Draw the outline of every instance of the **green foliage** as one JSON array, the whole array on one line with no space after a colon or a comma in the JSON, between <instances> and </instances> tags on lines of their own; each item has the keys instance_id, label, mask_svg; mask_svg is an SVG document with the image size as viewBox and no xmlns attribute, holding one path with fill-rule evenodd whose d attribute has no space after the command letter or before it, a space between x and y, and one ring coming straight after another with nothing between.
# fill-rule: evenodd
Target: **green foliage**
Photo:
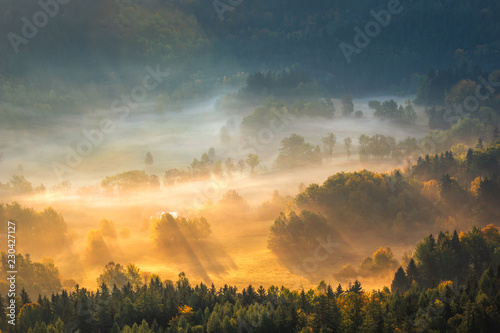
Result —
<instances>
[{"instance_id":1,"label":"green foliage","mask_svg":"<svg viewBox=\"0 0 500 333\"><path fill-rule=\"evenodd\" d=\"M61 291L62 285L58 268L54 264L53 260L49 258L42 259L40 262L33 262L29 254L24 255L20 254L16 254L15 262L17 270L20 272L16 281L16 290L20 291L23 290L32 297L36 297L38 295L49 296L53 293L57 293ZM8 266L8 260L7 253L2 251L0 254L2 261L2 283L0 283L0 294L7 295L8 286L6 282L6 272L11 270Z\"/></svg>"},{"instance_id":2,"label":"green foliage","mask_svg":"<svg viewBox=\"0 0 500 333\"><path fill-rule=\"evenodd\" d=\"M466 204L469 199L469 195L467 192L456 179L451 178L447 173L442 178L439 184L439 195L444 205L448 206L450 208L456 208L461 207Z\"/></svg>"},{"instance_id":3,"label":"green foliage","mask_svg":"<svg viewBox=\"0 0 500 333\"><path fill-rule=\"evenodd\" d=\"M311 82L302 74L287 69L281 72L256 72L248 76L245 87L241 89L240 94L243 98L272 96L276 97L293 96L292 98L318 97L323 92L321 87L315 82Z\"/></svg>"},{"instance_id":4,"label":"green foliage","mask_svg":"<svg viewBox=\"0 0 500 333\"><path fill-rule=\"evenodd\" d=\"M439 195L438 208L453 216L460 216L465 219L470 218L486 223L500 215L499 207L494 202L500 191L500 184L496 176L500 171L500 146L496 145L481 151L468 150L466 154L463 154L461 159L456 159L453 153L448 151L443 154L432 156L427 155L423 158L420 157L410 170L410 176L420 181L428 181L437 183L437 191L435 195Z\"/></svg>"},{"instance_id":5,"label":"green foliage","mask_svg":"<svg viewBox=\"0 0 500 333\"><path fill-rule=\"evenodd\" d=\"M402 294L403 294L408 290L409 286L408 278L407 277L405 272L402 267L399 267L396 273L395 274L394 279L391 285L391 292L394 293L397 291Z\"/></svg>"},{"instance_id":6,"label":"green foliage","mask_svg":"<svg viewBox=\"0 0 500 333\"><path fill-rule=\"evenodd\" d=\"M100 277L113 282L113 277L122 279L122 286L110 289L103 283L96 293L77 287L69 293L65 291L52 295L51 299L39 297L39 302L26 301L17 317L17 323L24 332L65 332L64 323L68 323L74 328L87 332L233 332L244 331L275 332L395 332L412 330L454 332L494 332L500 323L498 298L500 294L500 266L492 266L491 253L498 249L500 242L500 229L493 226L481 230L476 228L469 232L459 234L441 233L436 242L431 235L417 245L415 255L417 266L411 259L406 272L400 266L395 275L391 293L387 287L380 290L366 291L357 279L344 290L340 284L335 291L323 281L313 290L290 290L284 287L271 286L266 290L262 286L257 289L250 285L238 293L236 287L226 285L217 289L213 284L211 288L201 283L192 287L184 273L180 273L177 282L155 278L146 285L138 284L135 288L127 277L128 271L139 272L134 266L126 270L121 266L110 263ZM461 269L465 269L458 278L449 278ZM433 271L429 262L438 263ZM447 267L440 267L446 261L452 263ZM462 257L466 260L462 263L455 260ZM457 249L464 252L457 256ZM428 282L434 286L427 287Z\"/></svg>"},{"instance_id":7,"label":"green foliage","mask_svg":"<svg viewBox=\"0 0 500 333\"><path fill-rule=\"evenodd\" d=\"M402 161L404 157L412 157L416 155L420 152L420 148L415 138L408 137L404 140L397 143L394 137L390 136L385 136L380 134L376 134L372 137L363 134L358 137L359 147L359 156L361 160L366 160L370 158L391 158L397 161ZM349 144L349 150L346 145L346 150L348 149L349 154L352 141L347 144Z\"/></svg>"},{"instance_id":8,"label":"green foliage","mask_svg":"<svg viewBox=\"0 0 500 333\"><path fill-rule=\"evenodd\" d=\"M87 57L86 64L106 63L118 58L125 63L142 60L147 62L156 61L166 62L187 56L206 47L208 43L195 17L180 10L171 4L156 2L151 2L147 5L128 1L114 0L94 2L85 5L77 4L70 4L66 6L60 6L59 11L64 13L50 18L52 24L55 28L50 30L55 34L41 34L27 46L21 45L19 50L32 49L37 45L48 45L48 50L38 50L33 56L24 55L23 60L50 55L49 49L71 58L75 61L80 62ZM23 9L28 13L35 13L39 7L26 1L22 1L15 3L11 1L4 1L9 10L16 11ZM60 42L66 38L67 31L73 31L75 40L82 41L87 36L92 37L87 41L89 49L82 54L78 54L80 44L76 43L65 44ZM12 32L19 30L16 16L2 22L2 28ZM90 49L99 50L99 54L90 53ZM68 20L67 17L79 17L79 20ZM69 60L63 57L58 59L65 63Z\"/></svg>"},{"instance_id":9,"label":"green foliage","mask_svg":"<svg viewBox=\"0 0 500 333\"><path fill-rule=\"evenodd\" d=\"M92 97L97 97L91 93L90 85L83 85L78 88L58 87L55 89L50 89L46 90L46 86L35 87L31 82L28 90L23 80L17 81L5 80L7 81L0 80L0 95L3 105L0 109L0 115L10 123L22 122L25 126L27 118L23 118L23 110L18 110L17 115L13 114L13 106L36 110L38 116L43 115L47 116L56 113L80 110L80 104L89 103Z\"/></svg>"},{"instance_id":10,"label":"green foliage","mask_svg":"<svg viewBox=\"0 0 500 333\"><path fill-rule=\"evenodd\" d=\"M45 187L42 183L39 187L34 187L31 182L27 180L24 176L20 175L13 175L11 179L5 184L0 181L0 195L10 196L30 194L34 192L40 193L45 191Z\"/></svg>"},{"instance_id":11,"label":"green foliage","mask_svg":"<svg viewBox=\"0 0 500 333\"><path fill-rule=\"evenodd\" d=\"M201 241L206 239L211 233L210 225L205 218L201 217L187 220L186 218L182 217L174 218L172 215L163 213L158 218L153 218L151 230L153 241L159 248L170 248L177 244L184 244L188 241Z\"/></svg>"},{"instance_id":12,"label":"green foliage","mask_svg":"<svg viewBox=\"0 0 500 333\"><path fill-rule=\"evenodd\" d=\"M322 157L321 156L321 152L319 146L316 147L309 143L305 142L305 139L301 136L293 133L290 137L284 138L281 142L280 152L276 160L277 168L284 169L288 169L306 166L309 165L316 165L321 164Z\"/></svg>"},{"instance_id":13,"label":"green foliage","mask_svg":"<svg viewBox=\"0 0 500 333\"><path fill-rule=\"evenodd\" d=\"M344 95L341 100L342 104L342 115L345 116L350 116L354 111L354 106L352 98L350 95Z\"/></svg>"},{"instance_id":14,"label":"green foliage","mask_svg":"<svg viewBox=\"0 0 500 333\"><path fill-rule=\"evenodd\" d=\"M300 99L296 100L288 98L285 100L280 100L273 97L269 97L249 115L245 116L242 120L240 128L243 132L248 133L257 132L263 128L271 128L269 129L281 128L288 125L291 120L295 118L310 117L314 117L333 118L335 111L335 105L328 99Z\"/></svg>"},{"instance_id":15,"label":"green foliage","mask_svg":"<svg viewBox=\"0 0 500 333\"><path fill-rule=\"evenodd\" d=\"M377 134L371 137L362 134L358 139L359 143L359 151L360 159L367 159L372 156L376 158L383 158L391 156L391 153L397 150L396 141L394 137Z\"/></svg>"},{"instance_id":16,"label":"green foliage","mask_svg":"<svg viewBox=\"0 0 500 333\"><path fill-rule=\"evenodd\" d=\"M393 272L398 265L398 261L395 259L391 249L387 247L388 248L382 248L382 247L375 251L372 257L368 257L360 264L359 274L363 276L369 276L384 275L388 272Z\"/></svg>"},{"instance_id":17,"label":"green foliage","mask_svg":"<svg viewBox=\"0 0 500 333\"><path fill-rule=\"evenodd\" d=\"M429 220L433 210L432 204L423 198L420 193L402 178L401 174L392 176L383 175L364 170L360 172L344 173L338 173L330 177L320 186L313 184L308 187L301 193L296 196L295 201L299 208L322 212L339 227L351 229L367 228L379 231L382 226L390 227L397 221L402 223L403 230L412 226Z\"/></svg>"},{"instance_id":18,"label":"green foliage","mask_svg":"<svg viewBox=\"0 0 500 333\"><path fill-rule=\"evenodd\" d=\"M241 123L240 128L243 132L249 133L258 129L266 128L270 126L271 122L277 122L279 119L278 115L283 114L287 114L289 111L282 102L276 101L270 101L256 108L253 113L243 118Z\"/></svg>"},{"instance_id":19,"label":"green foliage","mask_svg":"<svg viewBox=\"0 0 500 333\"><path fill-rule=\"evenodd\" d=\"M125 325L121 331L118 332L121 333L154 333L154 331L150 329L148 324L146 320L143 320L141 324L142 325L137 325L137 323L133 323L135 324L131 327L127 325Z\"/></svg>"},{"instance_id":20,"label":"green foliage","mask_svg":"<svg viewBox=\"0 0 500 333\"><path fill-rule=\"evenodd\" d=\"M498 75L499 71L495 70L489 74L477 72L464 75L462 72L461 81L457 77L445 72L442 78L435 78L441 80L447 81L446 89L442 88L438 93L442 97L422 97L422 95L432 95L434 92L429 92L423 93L420 88L417 97L417 102L422 102L423 104L432 105L432 107L426 110L429 117L429 127L432 129L441 129L446 130L461 122L466 121L477 120L476 124L479 123L484 126L495 123L498 116L500 95L498 91L491 89L490 83L485 83L487 78L492 82L500 77ZM466 137L463 139L468 141L472 138ZM472 140L478 140L476 135ZM432 81L429 78L424 81ZM437 141L441 143L447 143L442 141ZM428 85L426 89L431 89ZM449 149L448 145L445 149Z\"/></svg>"},{"instance_id":21,"label":"green foliage","mask_svg":"<svg viewBox=\"0 0 500 333\"><path fill-rule=\"evenodd\" d=\"M116 191L119 193L124 193L128 192L144 190L153 188L157 188L160 184L156 176L152 175L147 175L145 171L134 170L128 171L112 176L107 177L101 181L101 185L107 193L113 193Z\"/></svg>"},{"instance_id":22,"label":"green foliage","mask_svg":"<svg viewBox=\"0 0 500 333\"><path fill-rule=\"evenodd\" d=\"M258 155L254 154L249 154L246 160L246 163L250 166L252 174L254 171L256 166L257 167L260 163L260 161Z\"/></svg>"},{"instance_id":23,"label":"green foliage","mask_svg":"<svg viewBox=\"0 0 500 333\"><path fill-rule=\"evenodd\" d=\"M346 151L349 160L351 155L352 139L349 137L348 137L344 139L344 148Z\"/></svg>"},{"instance_id":24,"label":"green foliage","mask_svg":"<svg viewBox=\"0 0 500 333\"><path fill-rule=\"evenodd\" d=\"M447 0L444 4L406 3L403 11L391 20L391 28L386 30L348 66L338 66L346 61L340 48L331 46L345 42L353 45L354 27L373 21L372 11L379 12L385 4L356 3L351 1L319 2L312 6L306 1L260 3L256 6L242 3L215 2L216 6L225 6L222 23L213 2L193 1L144 1L105 0L86 3L70 3L59 6L59 11L42 30L51 33L39 33L26 44L19 45L19 53L14 52L6 39L0 64L0 71L20 92L0 97L38 106L38 110L62 108L71 110L87 101L94 103L96 85L118 97L136 64L166 64L179 71L169 89L172 93L166 103L173 104L185 98L203 96L204 86L213 86L213 81L205 83L198 73L208 76L221 68L245 66L244 70L253 71L257 68L292 68L277 72L259 71L249 77L248 92L253 94L282 93L297 96L315 96L320 91L317 82L340 95L346 92L382 91L388 89L404 92L414 90L419 79L417 72L436 63L457 69L430 73L420 77L419 98L425 102L443 101L445 91L461 79L477 79L480 69L469 72L463 64L491 66L496 65L498 23L494 19L499 7L493 2L485 4L469 1L458 3ZM23 13L29 20L40 8L37 4L26 0L2 0L2 7L9 13ZM0 25L0 29L22 35L19 14L5 16ZM435 38L436 30L448 38ZM90 87L81 95L81 85ZM458 30L465 39L454 36Z\"/></svg>"},{"instance_id":25,"label":"green foliage","mask_svg":"<svg viewBox=\"0 0 500 333\"><path fill-rule=\"evenodd\" d=\"M414 255L416 266L409 265L407 269L407 274L409 278L415 281L421 286L425 288L434 287L441 281L452 280L463 284L472 276L479 277L486 269L490 265L494 262L494 254L498 248L498 244L497 240L500 234L500 230L492 225L482 230L474 227L472 231L465 233L461 233L459 237L456 232L452 235L448 233L440 233L437 242L431 234L422 241L418 243Z\"/></svg>"},{"instance_id":26,"label":"green foliage","mask_svg":"<svg viewBox=\"0 0 500 333\"><path fill-rule=\"evenodd\" d=\"M67 225L62 215L50 207L38 212L29 207L23 207L16 202L11 204L0 204L0 218L4 221L11 221L16 222L16 234L24 240L17 244L17 250L26 253L35 253L39 256L55 256L65 251L71 251L71 241L68 234Z\"/></svg>"},{"instance_id":27,"label":"green foliage","mask_svg":"<svg viewBox=\"0 0 500 333\"><path fill-rule=\"evenodd\" d=\"M398 123L409 124L413 124L417 117L416 113L410 100L406 100L406 106L398 105L395 101L391 99L390 101L385 101L382 103L375 101L369 102L369 106L375 108L374 116L382 119L386 119L386 118Z\"/></svg>"},{"instance_id":28,"label":"green foliage","mask_svg":"<svg viewBox=\"0 0 500 333\"><path fill-rule=\"evenodd\" d=\"M429 180L433 179L438 180L445 174L456 175L458 170L459 163L457 161L454 157L453 153L448 151L443 154L432 156L426 155L425 158L419 157L416 164L412 165L411 171L411 175L419 179L424 180Z\"/></svg>"},{"instance_id":29,"label":"green foliage","mask_svg":"<svg viewBox=\"0 0 500 333\"><path fill-rule=\"evenodd\" d=\"M97 280L97 284L103 289L103 285L112 288L115 286L120 289L129 283L133 288L139 287L142 285L140 273L139 269L133 264L129 264L126 268L120 265L113 262L109 262L104 268L103 273L99 276Z\"/></svg>"},{"instance_id":30,"label":"green foliage","mask_svg":"<svg viewBox=\"0 0 500 333\"><path fill-rule=\"evenodd\" d=\"M275 251L305 249L311 249L317 246L317 237L331 234L333 231L325 218L319 214L304 210L298 216L293 210L287 216L283 213L278 217L270 228L270 235L268 241L268 248Z\"/></svg>"},{"instance_id":31,"label":"green foliage","mask_svg":"<svg viewBox=\"0 0 500 333\"><path fill-rule=\"evenodd\" d=\"M187 182L207 178L212 174L217 177L222 177L224 172L223 167L223 161L216 159L215 149L212 146L207 153L202 154L199 160L195 158L187 169L185 170L175 168L167 170L164 175L163 180L164 185L169 186L179 183ZM229 157L224 162L224 166L227 174L229 177L236 168L233 158ZM258 156L254 154L250 154L252 158L246 160L247 164L251 167L252 173L255 167L260 163ZM238 166L241 171L241 164L244 162L238 162ZM249 161L253 164L248 164Z\"/></svg>"},{"instance_id":32,"label":"green foliage","mask_svg":"<svg viewBox=\"0 0 500 333\"><path fill-rule=\"evenodd\" d=\"M152 154L148 151L145 156L144 161L144 162L146 166L150 166L153 165L154 161Z\"/></svg>"},{"instance_id":33,"label":"green foliage","mask_svg":"<svg viewBox=\"0 0 500 333\"><path fill-rule=\"evenodd\" d=\"M416 103L426 105L443 105L446 101L451 104L458 105L462 104L463 100L466 96L459 97L456 93L458 89L454 87L459 81L468 83L472 82L470 79L476 80L479 75L485 75L476 68L474 71L469 71L465 65L459 68L435 71L434 69L430 69L427 74L420 77L418 82Z\"/></svg>"},{"instance_id":34,"label":"green foliage","mask_svg":"<svg viewBox=\"0 0 500 333\"><path fill-rule=\"evenodd\" d=\"M336 143L336 135L331 132L324 137L323 136L321 140L325 148L324 152L325 151L329 159L331 159L333 155L333 148L335 147Z\"/></svg>"},{"instance_id":35,"label":"green foliage","mask_svg":"<svg viewBox=\"0 0 500 333\"><path fill-rule=\"evenodd\" d=\"M422 158L404 174L397 170L391 174L382 175L367 171L348 173L339 173L332 176L322 185L312 184L296 196L295 203L299 210L306 210L324 215L328 225L345 230L352 231L362 228L386 238L388 231L399 237L411 237L411 229L420 226L459 221L464 223L473 219L485 225L500 216L497 200L500 193L500 182L495 174L500 173L498 152L499 145L482 151L469 150L464 160L456 160L451 152ZM274 242L290 249L296 248L295 239L300 239L303 244L314 244L316 235L307 236L303 229L295 228L291 239L286 239L290 234L288 225L301 226L290 221L301 221L296 215L288 217L283 214L276 220L270 239ZM343 269L335 274L340 278L353 277L357 275L372 275L383 271L374 264L374 258L366 258L358 271L351 272ZM442 259L438 264L443 267L454 265L452 261ZM410 151L414 145L414 141L408 138L404 143ZM412 267L409 283L416 280L418 275ZM435 270L432 262L428 260L428 272ZM432 281L427 281L428 285L432 287Z\"/></svg>"}]
</instances>

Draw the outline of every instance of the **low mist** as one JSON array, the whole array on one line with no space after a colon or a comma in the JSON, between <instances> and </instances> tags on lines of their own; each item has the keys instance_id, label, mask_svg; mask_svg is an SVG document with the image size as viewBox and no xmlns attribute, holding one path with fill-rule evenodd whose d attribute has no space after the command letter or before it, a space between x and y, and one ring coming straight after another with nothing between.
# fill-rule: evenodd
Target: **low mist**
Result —
<instances>
[{"instance_id":1,"label":"low mist","mask_svg":"<svg viewBox=\"0 0 500 333\"><path fill-rule=\"evenodd\" d=\"M96 287L95 277L110 260L122 264L134 263L142 270L172 279L181 271L206 283L246 285L257 277L264 285L277 284L310 287L320 280L336 283L335 272L348 263L355 264L381 246L394 243L396 258L409 246L385 239L365 237L362 245L350 235L346 235L339 252L313 273L305 271L300 261L287 259L269 250L267 244L270 227L281 211L289 210L294 196L311 183L321 183L333 173L367 169L384 173L405 165L408 161L390 159L361 161L356 153L358 136L381 134L403 140L409 136L420 139L428 133L422 109L418 109L417 124L408 128L373 117L373 110L368 107L368 101L393 99L402 104L406 98L382 96L354 100L354 108L362 112L362 118L351 118L336 114L330 119L315 117L299 117L283 114L276 118L276 127L256 129L253 133L241 133L239 126L245 114L220 107L218 102L224 95L219 95L200 103L182 106L180 110L157 110L154 102L139 104L126 114L103 109L89 111L86 115L63 115L41 127L25 131L2 128L2 181L7 182L11 176L21 176L36 186L42 183L46 190L37 194L19 194L7 199L39 211L51 207L61 214L66 224L68 244L58 244L55 253L49 244L36 251L20 242L20 252L29 252L37 260L47 256L53 257L62 275L92 288ZM279 170L275 162L283 138L297 132L314 145L323 146L320 139L331 131L337 138L332 157L324 160L321 165L288 170ZM185 237L179 240L161 243L155 221L172 213L183 219L206 219L211 231L207 237L200 239ZM166 186L162 178L168 169L189 170L192 161L211 149L215 152L214 159L224 161L231 158L235 165L229 172L225 166L222 175L209 174ZM122 191L115 189L110 192L103 189L101 183L105 178L129 170L144 170L147 175L158 175L158 186ZM257 154L260 162L252 173L247 163L238 168L237 162L246 159L249 154ZM352 155L348 158L343 142L349 136L353 142ZM341 100L332 100L337 110L341 110ZM61 249L72 254L59 254ZM145 161L147 153L152 161ZM251 102L246 110L252 111ZM306 250L303 258L309 257Z\"/></svg>"}]
</instances>

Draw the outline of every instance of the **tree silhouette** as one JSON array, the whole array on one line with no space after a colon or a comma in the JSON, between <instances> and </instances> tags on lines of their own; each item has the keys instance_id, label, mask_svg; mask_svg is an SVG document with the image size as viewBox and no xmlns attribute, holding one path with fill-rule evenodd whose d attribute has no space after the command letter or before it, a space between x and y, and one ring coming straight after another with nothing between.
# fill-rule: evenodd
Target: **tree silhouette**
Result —
<instances>
[{"instance_id":1,"label":"tree silhouette","mask_svg":"<svg viewBox=\"0 0 500 333\"><path fill-rule=\"evenodd\" d=\"M147 151L149 152L146 152L144 160L144 164L147 166L149 166L153 165L154 161L153 157L151 153L151 152Z\"/></svg>"},{"instance_id":2,"label":"tree silhouette","mask_svg":"<svg viewBox=\"0 0 500 333\"><path fill-rule=\"evenodd\" d=\"M409 286L408 280L406 274L401 266L400 266L395 274L395 275L391 285L391 292L394 293L398 291L402 294L403 294L408 290Z\"/></svg>"},{"instance_id":3,"label":"tree silhouette","mask_svg":"<svg viewBox=\"0 0 500 333\"><path fill-rule=\"evenodd\" d=\"M345 116L350 116L354 111L354 106L352 98L350 95L344 95L341 100L342 104L342 114Z\"/></svg>"},{"instance_id":4,"label":"tree silhouette","mask_svg":"<svg viewBox=\"0 0 500 333\"><path fill-rule=\"evenodd\" d=\"M260 161L258 155L254 154L249 154L247 158L246 162L250 167L251 168L251 172L254 173L254 169L260 164Z\"/></svg>"},{"instance_id":5,"label":"tree silhouette","mask_svg":"<svg viewBox=\"0 0 500 333\"><path fill-rule=\"evenodd\" d=\"M352 139L349 137L348 137L344 139L344 148L346 151L348 158L349 161L351 154Z\"/></svg>"},{"instance_id":6,"label":"tree silhouette","mask_svg":"<svg viewBox=\"0 0 500 333\"><path fill-rule=\"evenodd\" d=\"M333 148L335 147L336 141L336 136L331 132L321 139L321 140L325 147L325 151L327 152L329 160L331 160L333 155Z\"/></svg>"}]
</instances>

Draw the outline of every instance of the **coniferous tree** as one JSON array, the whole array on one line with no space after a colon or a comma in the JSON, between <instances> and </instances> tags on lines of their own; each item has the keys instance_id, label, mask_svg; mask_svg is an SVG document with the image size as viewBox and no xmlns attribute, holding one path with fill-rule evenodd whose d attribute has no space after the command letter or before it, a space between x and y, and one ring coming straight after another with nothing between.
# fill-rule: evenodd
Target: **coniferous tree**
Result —
<instances>
[{"instance_id":1,"label":"coniferous tree","mask_svg":"<svg viewBox=\"0 0 500 333\"><path fill-rule=\"evenodd\" d=\"M418 270L416 266L415 262L413 258L411 258L406 269L406 274L407 280L410 286L413 282L414 281L418 281Z\"/></svg>"},{"instance_id":2,"label":"coniferous tree","mask_svg":"<svg viewBox=\"0 0 500 333\"><path fill-rule=\"evenodd\" d=\"M409 286L408 280L405 272L402 267L399 267L395 275L391 285L391 293L395 293L397 289L401 294L403 294L408 290Z\"/></svg>"},{"instance_id":3,"label":"coniferous tree","mask_svg":"<svg viewBox=\"0 0 500 333\"><path fill-rule=\"evenodd\" d=\"M20 291L22 292L19 294L21 301L21 306L22 306L31 302L31 300L26 290L24 288Z\"/></svg>"},{"instance_id":4,"label":"coniferous tree","mask_svg":"<svg viewBox=\"0 0 500 333\"><path fill-rule=\"evenodd\" d=\"M7 326L7 319L5 311L7 305L4 300L3 296L0 293L0 306L2 310L0 313L0 330L5 331Z\"/></svg>"},{"instance_id":5,"label":"coniferous tree","mask_svg":"<svg viewBox=\"0 0 500 333\"><path fill-rule=\"evenodd\" d=\"M356 280L355 281L349 290L349 292L351 292L357 294L361 294L363 292L360 281Z\"/></svg>"},{"instance_id":6,"label":"coniferous tree","mask_svg":"<svg viewBox=\"0 0 500 333\"><path fill-rule=\"evenodd\" d=\"M341 296L344 292L342 287L341 284L339 284L336 289L335 294L336 298L337 297Z\"/></svg>"}]
</instances>

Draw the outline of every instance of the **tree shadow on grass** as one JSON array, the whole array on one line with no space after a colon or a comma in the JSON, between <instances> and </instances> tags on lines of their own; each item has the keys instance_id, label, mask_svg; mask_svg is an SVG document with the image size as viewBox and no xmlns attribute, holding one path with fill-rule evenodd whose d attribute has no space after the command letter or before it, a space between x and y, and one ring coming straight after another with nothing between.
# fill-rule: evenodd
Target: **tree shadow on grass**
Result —
<instances>
[{"instance_id":1,"label":"tree shadow on grass","mask_svg":"<svg viewBox=\"0 0 500 333\"><path fill-rule=\"evenodd\" d=\"M208 241L190 241L185 239L171 244L163 243L159 249L160 253L165 256L165 262L172 263L184 267L183 270L190 271L196 274L209 284L212 280L210 276L219 278L225 275L231 270L238 268L229 254L225 250L222 244L212 240Z\"/></svg>"},{"instance_id":2,"label":"tree shadow on grass","mask_svg":"<svg viewBox=\"0 0 500 333\"><path fill-rule=\"evenodd\" d=\"M315 284L322 280L330 280L335 279L334 275L340 268L348 263L356 262L358 256L343 244L339 243L339 247L326 249L319 246L314 248L301 246L273 251L279 263L286 268L289 272L307 280L311 283Z\"/></svg>"}]
</instances>

